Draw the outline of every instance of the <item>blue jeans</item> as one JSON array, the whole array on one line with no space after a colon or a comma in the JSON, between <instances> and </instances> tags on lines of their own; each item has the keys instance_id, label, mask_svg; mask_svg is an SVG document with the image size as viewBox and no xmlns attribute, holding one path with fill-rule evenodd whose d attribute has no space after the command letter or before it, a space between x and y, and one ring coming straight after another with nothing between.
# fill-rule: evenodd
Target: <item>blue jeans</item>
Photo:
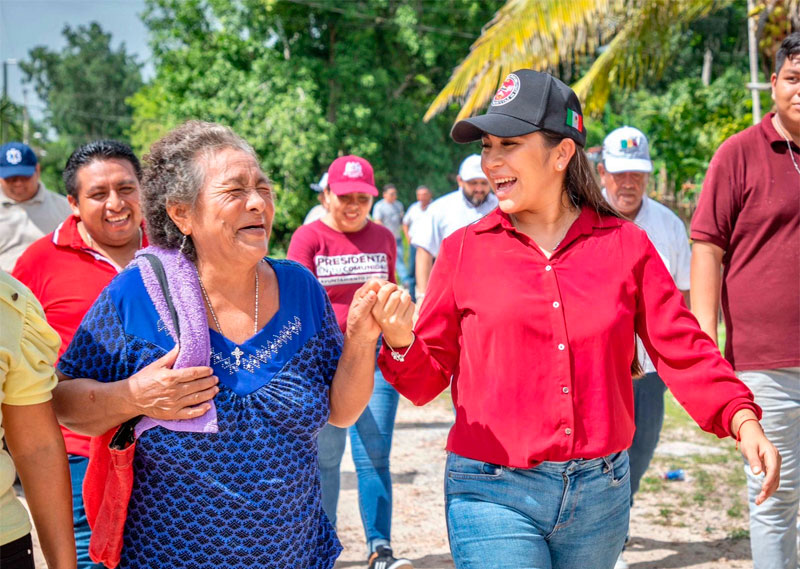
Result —
<instances>
[{"instance_id":1,"label":"blue jeans","mask_svg":"<svg viewBox=\"0 0 800 569\"><path fill-rule=\"evenodd\" d=\"M755 506L754 501L761 489L764 475L754 476L745 460L750 512L750 538L754 569L796 569L800 566L798 556L798 512L800 508L800 367L739 372L737 376L754 392L755 402L764 410L761 424L767 437L775 446L782 456L779 489L760 506Z\"/></svg>"},{"instance_id":2,"label":"blue jeans","mask_svg":"<svg viewBox=\"0 0 800 569\"><path fill-rule=\"evenodd\" d=\"M359 507L367 542L369 555L380 545L389 545L391 540L392 486L389 462L394 425L399 396L397 392L384 378L376 365L374 377L374 390L368 406L353 426L346 429L327 424L319 434L318 440L322 501L322 508L335 527L337 518L336 514L340 485L340 464L345 447L347 430L350 434L351 449L358 480Z\"/></svg>"},{"instance_id":3,"label":"blue jeans","mask_svg":"<svg viewBox=\"0 0 800 569\"><path fill-rule=\"evenodd\" d=\"M650 372L633 382L634 393L635 433L632 444L628 451L631 475L631 502L640 485L640 481L648 468L659 440L664 418L664 394L667 388L656 372Z\"/></svg>"},{"instance_id":4,"label":"blue jeans","mask_svg":"<svg viewBox=\"0 0 800 569\"><path fill-rule=\"evenodd\" d=\"M397 257L396 262L396 277L397 283L406 286L408 285L408 275L405 263L404 257L403 236L396 238Z\"/></svg>"},{"instance_id":5,"label":"blue jeans","mask_svg":"<svg viewBox=\"0 0 800 569\"><path fill-rule=\"evenodd\" d=\"M451 552L457 569L584 569L612 569L623 547L629 520L630 473L627 453L623 451L612 456L589 460L573 460L565 462L545 462L532 469L516 469L468 459L450 452L447 461L445 487L446 515Z\"/></svg>"},{"instance_id":6,"label":"blue jeans","mask_svg":"<svg viewBox=\"0 0 800 569\"><path fill-rule=\"evenodd\" d=\"M73 520L77 554L77 569L105 569L102 564L96 564L91 561L88 552L91 532L84 508L82 493L83 482L88 464L88 458L77 455L68 454L68 458L72 487L73 513Z\"/></svg>"},{"instance_id":7,"label":"blue jeans","mask_svg":"<svg viewBox=\"0 0 800 569\"><path fill-rule=\"evenodd\" d=\"M413 245L409 244L409 260L407 266L407 278L408 288L413 302L416 302L415 292L416 284L416 257L417 247Z\"/></svg>"}]
</instances>

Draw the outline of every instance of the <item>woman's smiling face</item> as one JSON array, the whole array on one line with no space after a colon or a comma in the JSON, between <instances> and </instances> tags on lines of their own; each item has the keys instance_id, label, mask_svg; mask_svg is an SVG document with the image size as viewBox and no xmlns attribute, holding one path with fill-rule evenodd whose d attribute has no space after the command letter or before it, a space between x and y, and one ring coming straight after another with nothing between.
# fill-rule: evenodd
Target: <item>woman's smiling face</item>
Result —
<instances>
[{"instance_id":1,"label":"woman's smiling face","mask_svg":"<svg viewBox=\"0 0 800 569\"><path fill-rule=\"evenodd\" d=\"M482 137L481 165L498 199L501 210L507 213L536 209L543 200L548 199L553 191L560 197L566 167L572 154L561 147L568 138L555 147L548 147L542 134L535 132L521 136L505 138L487 134Z\"/></svg>"},{"instance_id":2,"label":"woman's smiling face","mask_svg":"<svg viewBox=\"0 0 800 569\"><path fill-rule=\"evenodd\" d=\"M187 218L190 233L200 262L228 262L232 259L247 259L256 263L267 254L268 242L274 215L273 191L271 182L263 173L257 161L250 153L234 148L223 148L206 157L198 157L198 165L204 170L204 184L200 191L195 206Z\"/></svg>"}]
</instances>

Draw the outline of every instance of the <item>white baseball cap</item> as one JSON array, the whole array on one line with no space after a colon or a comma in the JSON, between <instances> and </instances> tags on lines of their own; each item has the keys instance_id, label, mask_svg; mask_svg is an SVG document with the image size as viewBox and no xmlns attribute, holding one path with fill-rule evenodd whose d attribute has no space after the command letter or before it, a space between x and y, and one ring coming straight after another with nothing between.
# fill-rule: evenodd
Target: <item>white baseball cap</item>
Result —
<instances>
[{"instance_id":1,"label":"white baseball cap","mask_svg":"<svg viewBox=\"0 0 800 569\"><path fill-rule=\"evenodd\" d=\"M613 131L605 138L602 151L602 157L606 171L613 174L623 172L643 172L648 173L652 172L652 163L650 158L648 138L640 131L634 127L624 126Z\"/></svg>"},{"instance_id":2,"label":"white baseball cap","mask_svg":"<svg viewBox=\"0 0 800 569\"><path fill-rule=\"evenodd\" d=\"M463 160L460 166L458 174L462 181L469 181L475 179L488 179L481 167L481 157L477 154L473 154Z\"/></svg>"}]
</instances>

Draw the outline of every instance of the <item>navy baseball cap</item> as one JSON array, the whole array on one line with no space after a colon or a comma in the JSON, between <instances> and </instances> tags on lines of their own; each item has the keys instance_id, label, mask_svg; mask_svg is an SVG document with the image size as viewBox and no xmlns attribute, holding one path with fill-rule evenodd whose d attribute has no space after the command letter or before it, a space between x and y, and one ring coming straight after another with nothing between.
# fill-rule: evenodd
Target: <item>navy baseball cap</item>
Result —
<instances>
[{"instance_id":1,"label":"navy baseball cap","mask_svg":"<svg viewBox=\"0 0 800 569\"><path fill-rule=\"evenodd\" d=\"M38 160L35 154L31 148L25 144L17 142L10 142L0 147L0 178L6 178L18 176L31 177L35 173Z\"/></svg>"},{"instance_id":2,"label":"navy baseball cap","mask_svg":"<svg viewBox=\"0 0 800 569\"><path fill-rule=\"evenodd\" d=\"M572 139L581 147L585 146L586 134L580 102L572 89L561 81L550 74L527 69L511 72L502 83L494 96L486 114L462 120L456 123L452 129L451 136L456 143L465 143L479 140L484 133L500 137L515 137L541 130L546 130Z\"/></svg>"}]
</instances>

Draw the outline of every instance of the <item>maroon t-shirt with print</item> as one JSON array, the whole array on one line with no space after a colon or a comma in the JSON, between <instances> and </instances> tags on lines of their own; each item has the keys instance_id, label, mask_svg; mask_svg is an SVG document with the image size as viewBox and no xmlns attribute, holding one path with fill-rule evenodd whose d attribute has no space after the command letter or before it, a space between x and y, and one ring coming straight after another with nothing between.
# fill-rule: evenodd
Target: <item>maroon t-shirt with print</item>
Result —
<instances>
[{"instance_id":1,"label":"maroon t-shirt with print","mask_svg":"<svg viewBox=\"0 0 800 569\"><path fill-rule=\"evenodd\" d=\"M725 251L721 302L726 324L726 341L725 356L736 370L774 369L800 366L800 173L794 167L800 164L800 149L792 142L790 147L773 126L771 112L761 122L731 137L721 145L711 162L691 225L691 239L715 244Z\"/></svg>"},{"instance_id":2,"label":"maroon t-shirt with print","mask_svg":"<svg viewBox=\"0 0 800 569\"><path fill-rule=\"evenodd\" d=\"M356 232L345 233L334 230L319 220L299 227L292 236L287 255L288 259L299 262L308 268L325 288L329 296L341 330L345 333L348 310L356 290L370 279L376 278L395 282L396 243L393 234L386 228L368 220L364 228Z\"/></svg>"}]
</instances>

